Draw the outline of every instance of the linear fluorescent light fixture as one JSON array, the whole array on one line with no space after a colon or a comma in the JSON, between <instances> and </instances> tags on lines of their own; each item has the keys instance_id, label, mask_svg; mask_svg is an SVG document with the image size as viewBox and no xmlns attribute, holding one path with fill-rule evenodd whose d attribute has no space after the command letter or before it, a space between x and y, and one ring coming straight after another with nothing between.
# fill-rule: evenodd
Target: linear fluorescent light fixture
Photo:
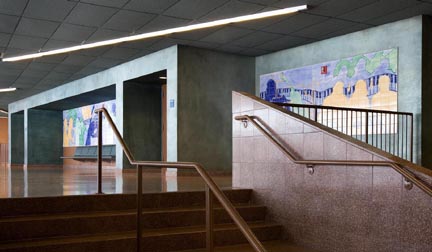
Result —
<instances>
[{"instance_id":1,"label":"linear fluorescent light fixture","mask_svg":"<svg viewBox=\"0 0 432 252\"><path fill-rule=\"evenodd\" d=\"M0 109L0 113L7 114L8 114L8 111L4 110L5 109Z\"/></svg>"},{"instance_id":2,"label":"linear fluorescent light fixture","mask_svg":"<svg viewBox=\"0 0 432 252\"><path fill-rule=\"evenodd\" d=\"M52 55L65 53L97 47L138 40L149 38L190 31L224 25L233 23L237 23L254 20L277 16L293 13L307 9L307 5L301 5L277 10L264 12L224 19L207 22L196 24L173 28L152 32L140 34L107 40L86 44L69 47L31 54L19 56L4 58L1 60L4 62L18 61Z\"/></svg>"},{"instance_id":3,"label":"linear fluorescent light fixture","mask_svg":"<svg viewBox=\"0 0 432 252\"><path fill-rule=\"evenodd\" d=\"M9 87L11 88L4 88L0 89L0 92L10 92L15 91L18 89L14 87Z\"/></svg>"}]
</instances>

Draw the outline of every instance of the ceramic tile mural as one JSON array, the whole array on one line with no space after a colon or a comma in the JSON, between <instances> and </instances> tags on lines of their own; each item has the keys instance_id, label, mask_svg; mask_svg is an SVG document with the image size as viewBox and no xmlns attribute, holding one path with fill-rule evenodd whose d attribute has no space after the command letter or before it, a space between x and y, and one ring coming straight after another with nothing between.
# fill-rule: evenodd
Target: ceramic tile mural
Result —
<instances>
[{"instance_id":1,"label":"ceramic tile mural","mask_svg":"<svg viewBox=\"0 0 432 252\"><path fill-rule=\"evenodd\" d=\"M98 120L97 114L93 111L98 108L105 107L108 111L115 122L116 108L115 100L109 101L63 111L63 147L78 146L84 146L97 145L97 138L98 134L97 130ZM105 145L114 144L114 134L104 117L103 122L103 144Z\"/></svg>"},{"instance_id":2,"label":"ceramic tile mural","mask_svg":"<svg viewBox=\"0 0 432 252\"><path fill-rule=\"evenodd\" d=\"M397 94L398 78L397 74L398 60L398 50L394 48L386 50L358 55L351 57L303 67L266 74L260 76L260 97L268 101L275 102L286 102L298 104L305 104L346 107L376 109L397 111Z\"/></svg>"}]
</instances>

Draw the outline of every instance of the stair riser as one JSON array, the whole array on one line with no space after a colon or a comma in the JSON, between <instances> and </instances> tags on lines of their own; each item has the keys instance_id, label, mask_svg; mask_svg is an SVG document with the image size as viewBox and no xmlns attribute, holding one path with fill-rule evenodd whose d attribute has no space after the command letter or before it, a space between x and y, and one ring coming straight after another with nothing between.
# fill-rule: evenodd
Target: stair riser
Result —
<instances>
[{"instance_id":1,"label":"stair riser","mask_svg":"<svg viewBox=\"0 0 432 252\"><path fill-rule=\"evenodd\" d=\"M81 235L86 234L109 233L131 231L135 230L136 221L135 214L130 213L122 215L83 217L46 220L34 220L15 222L0 222L0 241L7 241L25 239L30 239L47 237ZM205 214L204 210L188 211L183 211L179 210L174 212L146 213L143 214L143 228L146 229L205 225ZM242 207L237 210L246 221L263 221L265 217L266 211L265 207ZM225 211L221 209L215 209L215 223L232 223L231 219Z\"/></svg>"},{"instance_id":2,"label":"stair riser","mask_svg":"<svg viewBox=\"0 0 432 252\"><path fill-rule=\"evenodd\" d=\"M136 196L132 194L127 195L122 194L120 195L94 195L72 196L55 197L33 198L20 198L0 199L0 217L29 215L50 214L55 214L79 212L109 211L120 210L128 210L136 208ZM177 207L204 206L205 198L204 192L200 191L194 192L180 192L158 193L143 194L143 209L149 209ZM226 190L225 193L230 200L234 203L248 203L251 198L251 190Z\"/></svg>"},{"instance_id":3,"label":"stair riser","mask_svg":"<svg viewBox=\"0 0 432 252\"><path fill-rule=\"evenodd\" d=\"M3 252L78 252L76 251L84 252L88 251L97 252L104 252L108 251L113 252L126 252L135 251L135 239L121 239L123 240L108 241L86 242L62 245L51 245L27 248L8 249L4 250L0 249ZM147 237L143 237L142 246L144 251L158 252L175 251L189 249L201 248L205 247L205 232L195 232L193 233L184 234L164 235ZM215 232L215 244L216 246L246 243L246 241L242 234L237 230L221 230ZM258 238L262 241L276 240L281 238L281 226L270 226L268 227L264 227L254 228L253 231Z\"/></svg>"}]
</instances>

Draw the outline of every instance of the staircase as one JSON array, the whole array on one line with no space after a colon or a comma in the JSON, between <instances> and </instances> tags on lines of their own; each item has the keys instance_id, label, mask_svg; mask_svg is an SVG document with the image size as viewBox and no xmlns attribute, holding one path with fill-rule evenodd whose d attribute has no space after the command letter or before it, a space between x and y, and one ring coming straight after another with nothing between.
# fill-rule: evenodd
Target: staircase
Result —
<instances>
[{"instance_id":1,"label":"staircase","mask_svg":"<svg viewBox=\"0 0 432 252\"><path fill-rule=\"evenodd\" d=\"M136 195L98 195L32 198L0 199L0 252L30 252L54 252L101 251L130 252L135 251ZM205 192L171 192L163 193L143 194L143 236L142 243L143 251L204 251L205 243ZM226 195L236 207L241 215L249 224L255 234L272 251L305 251L280 241L282 229L281 225L276 224L265 221L267 207L251 203L251 190L243 189L233 189L225 191ZM216 251L252 251L243 236L223 209L216 204L215 209L215 241Z\"/></svg>"}]
</instances>

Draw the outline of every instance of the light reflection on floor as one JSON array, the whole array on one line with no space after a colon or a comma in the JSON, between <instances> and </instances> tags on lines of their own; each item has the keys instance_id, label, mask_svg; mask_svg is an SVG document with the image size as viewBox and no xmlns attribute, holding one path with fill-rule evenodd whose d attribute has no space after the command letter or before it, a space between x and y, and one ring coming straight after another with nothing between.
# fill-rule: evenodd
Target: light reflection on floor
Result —
<instances>
[{"instance_id":1,"label":"light reflection on floor","mask_svg":"<svg viewBox=\"0 0 432 252\"><path fill-rule=\"evenodd\" d=\"M24 169L21 167L14 167L9 170L5 164L0 164L0 198L15 197L32 197L49 196L94 194L97 190L97 173L96 169L82 168L34 168ZM169 176L163 176L159 173L143 171L143 192L181 191L202 190L205 188L201 178L197 176L181 176L177 177ZM117 193L136 193L136 176L135 172L123 172L120 170L104 168L103 177L103 192L108 194ZM218 185L223 188L231 187L231 176L217 176L213 178Z\"/></svg>"}]
</instances>

